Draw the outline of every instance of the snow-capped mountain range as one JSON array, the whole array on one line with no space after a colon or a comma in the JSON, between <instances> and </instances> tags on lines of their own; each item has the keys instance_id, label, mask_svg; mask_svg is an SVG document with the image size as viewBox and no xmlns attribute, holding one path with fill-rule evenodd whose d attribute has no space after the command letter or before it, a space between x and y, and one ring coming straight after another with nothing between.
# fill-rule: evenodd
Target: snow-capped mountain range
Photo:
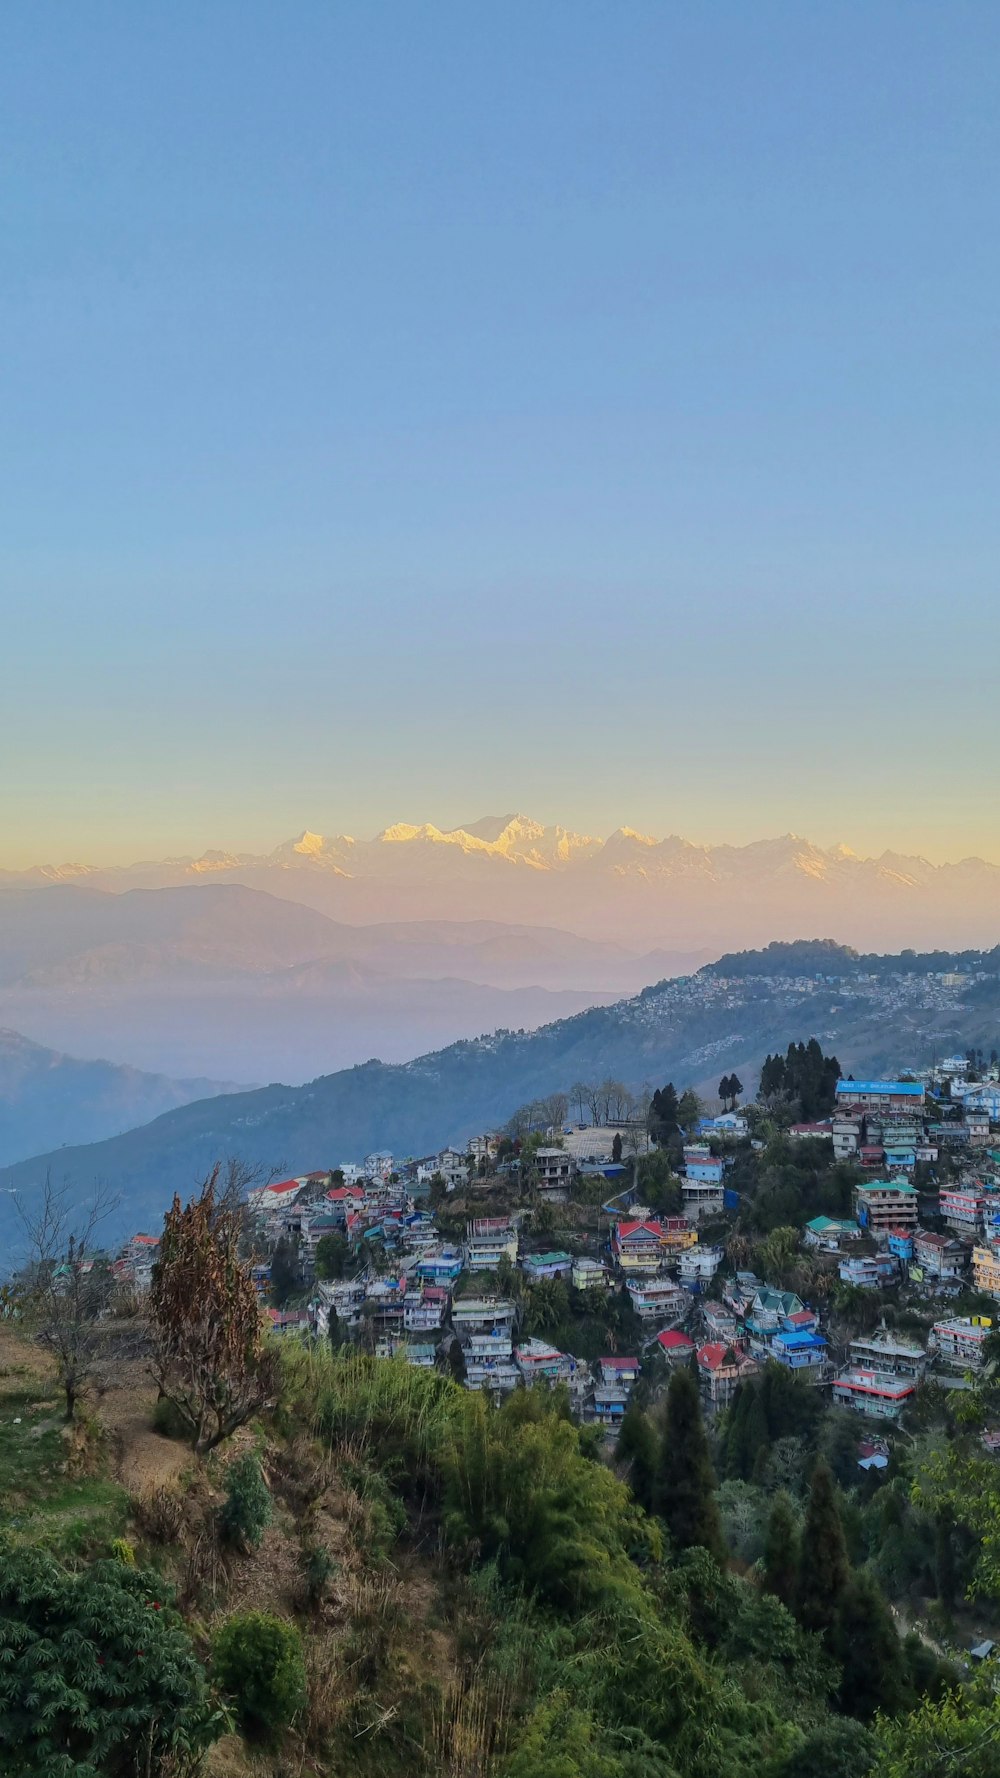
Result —
<instances>
[{"instance_id":1,"label":"snow-capped mountain range","mask_svg":"<svg viewBox=\"0 0 1000 1778\"><path fill-rule=\"evenodd\" d=\"M220 852L106 868L81 864L43 865L24 872L0 872L0 883L67 883L113 891L211 883L241 883L315 908L330 916L362 924L386 920L482 920L541 923L631 946L679 945L722 949L821 932L866 948L884 944L921 946L995 943L1000 936L1000 867L974 857L946 865L890 852L867 859L842 846L825 849L793 834L742 845L700 845L674 835L659 840L623 826L604 839L517 815L488 816L452 829L398 822L368 840L306 831L265 854Z\"/></svg>"}]
</instances>

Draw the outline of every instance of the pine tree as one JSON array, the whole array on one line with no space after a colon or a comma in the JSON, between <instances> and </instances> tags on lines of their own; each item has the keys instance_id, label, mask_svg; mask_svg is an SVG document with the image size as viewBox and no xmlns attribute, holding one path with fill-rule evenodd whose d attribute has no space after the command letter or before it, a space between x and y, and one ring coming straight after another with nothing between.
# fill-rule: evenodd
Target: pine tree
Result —
<instances>
[{"instance_id":1,"label":"pine tree","mask_svg":"<svg viewBox=\"0 0 1000 1778\"><path fill-rule=\"evenodd\" d=\"M946 1508L937 1514L935 1526L935 1570L937 1593L940 1602L950 1611L955 1604L956 1575L952 1517Z\"/></svg>"},{"instance_id":2,"label":"pine tree","mask_svg":"<svg viewBox=\"0 0 1000 1778\"><path fill-rule=\"evenodd\" d=\"M801 1542L797 1599L797 1615L805 1629L828 1633L833 1626L839 1605L850 1580L850 1569L842 1524L831 1472L825 1461L819 1460L813 1471L809 1499Z\"/></svg>"},{"instance_id":3,"label":"pine tree","mask_svg":"<svg viewBox=\"0 0 1000 1778\"><path fill-rule=\"evenodd\" d=\"M756 1392L753 1383L741 1383L737 1388L733 1401L728 1413L723 1448L723 1465L726 1478L732 1480L747 1480L752 1462L748 1445L748 1424L752 1397Z\"/></svg>"},{"instance_id":4,"label":"pine tree","mask_svg":"<svg viewBox=\"0 0 1000 1778\"><path fill-rule=\"evenodd\" d=\"M621 1133L616 1131L613 1141L612 1148L612 1162L615 1164L620 1164L622 1159L622 1153L623 1149Z\"/></svg>"},{"instance_id":5,"label":"pine tree","mask_svg":"<svg viewBox=\"0 0 1000 1778\"><path fill-rule=\"evenodd\" d=\"M689 1369L683 1368L673 1373L667 1394L665 1427L662 1441L656 1503L676 1546L682 1549L701 1545L723 1566L727 1557L717 1504L714 1497L716 1482L703 1423L697 1382Z\"/></svg>"},{"instance_id":6,"label":"pine tree","mask_svg":"<svg viewBox=\"0 0 1000 1778\"><path fill-rule=\"evenodd\" d=\"M799 1554L798 1529L794 1507L789 1495L782 1490L775 1497L768 1522L764 1556L764 1586L790 1609L794 1606L798 1582Z\"/></svg>"},{"instance_id":7,"label":"pine tree","mask_svg":"<svg viewBox=\"0 0 1000 1778\"><path fill-rule=\"evenodd\" d=\"M649 1417L633 1402L627 1409L622 1421L616 1448L617 1460L628 1464L628 1480L634 1499L647 1512L653 1512L657 1477L657 1439Z\"/></svg>"},{"instance_id":8,"label":"pine tree","mask_svg":"<svg viewBox=\"0 0 1000 1778\"><path fill-rule=\"evenodd\" d=\"M872 1577L862 1573L851 1577L840 1598L830 1636L831 1651L842 1665L840 1708L849 1715L868 1721L878 1709L892 1715L904 1703L905 1677L901 1644L886 1600Z\"/></svg>"}]
</instances>

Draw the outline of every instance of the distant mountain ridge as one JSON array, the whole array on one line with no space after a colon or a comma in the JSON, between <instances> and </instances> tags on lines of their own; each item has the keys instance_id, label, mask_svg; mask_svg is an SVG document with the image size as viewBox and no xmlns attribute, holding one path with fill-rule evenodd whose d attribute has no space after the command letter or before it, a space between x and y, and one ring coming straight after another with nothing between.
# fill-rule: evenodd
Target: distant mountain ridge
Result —
<instances>
[{"instance_id":1,"label":"distant mountain ridge","mask_svg":"<svg viewBox=\"0 0 1000 1778\"><path fill-rule=\"evenodd\" d=\"M173 1190L188 1191L218 1158L233 1154L288 1172L335 1165L383 1147L403 1156L423 1154L505 1122L518 1104L583 1081L615 1076L633 1087L691 1083L712 1094L721 1074L735 1069L749 1090L764 1054L814 1034L853 1070L895 1068L975 1043L992 1048L1000 1031L1000 975L957 985L933 976L894 969L888 956L873 981L830 967L828 982L809 966L791 979L783 957L772 974L753 966L724 978L706 967L692 976L657 983L632 998L589 1010L529 1032L500 1031L396 1064L373 1062L318 1078L302 1088L276 1086L186 1106L109 1142L48 1154L0 1172L0 1221L12 1188L31 1197L49 1169L83 1196L98 1177L122 1192L121 1228L157 1222ZM819 949L828 961L839 948L820 943Z\"/></svg>"},{"instance_id":2,"label":"distant mountain ridge","mask_svg":"<svg viewBox=\"0 0 1000 1778\"><path fill-rule=\"evenodd\" d=\"M103 1060L84 1060L63 1054L32 1042L17 1032L0 1028L0 1162L8 1164L36 1152L38 1148L95 1142L154 1119L166 1111L207 1097L246 1089L204 1078L174 1079Z\"/></svg>"},{"instance_id":3,"label":"distant mountain ridge","mask_svg":"<svg viewBox=\"0 0 1000 1778\"><path fill-rule=\"evenodd\" d=\"M0 883L73 883L112 891L238 881L350 921L483 919L556 925L590 937L647 949L659 946L714 949L759 944L806 929L836 931L843 941L863 947L993 943L1000 896L1000 866L975 858L940 865L891 851L865 859L844 846L822 848L792 833L743 845L700 845L675 835L658 839L623 826L603 839L515 814L483 817L453 829L398 821L369 840L307 831L264 854L222 852L107 868L71 864L0 873Z\"/></svg>"}]
</instances>

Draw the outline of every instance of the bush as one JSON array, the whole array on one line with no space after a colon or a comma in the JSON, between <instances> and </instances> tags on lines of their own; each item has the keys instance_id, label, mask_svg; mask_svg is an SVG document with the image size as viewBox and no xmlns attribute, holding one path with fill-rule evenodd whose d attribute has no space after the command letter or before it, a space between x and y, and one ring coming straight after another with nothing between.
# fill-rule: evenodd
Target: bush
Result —
<instances>
[{"instance_id":1,"label":"bush","mask_svg":"<svg viewBox=\"0 0 1000 1778\"><path fill-rule=\"evenodd\" d=\"M188 1436L187 1428L178 1408L172 1400L165 1396L159 1396L154 1406L152 1416L153 1430L163 1437L176 1440L186 1440Z\"/></svg>"},{"instance_id":2,"label":"bush","mask_svg":"<svg viewBox=\"0 0 1000 1778\"><path fill-rule=\"evenodd\" d=\"M112 1540L110 1547L111 1554L114 1559L125 1566L136 1567L136 1554L134 1546L127 1538L117 1537Z\"/></svg>"},{"instance_id":3,"label":"bush","mask_svg":"<svg viewBox=\"0 0 1000 1778\"><path fill-rule=\"evenodd\" d=\"M132 1495L130 1499L130 1514L143 1536L153 1543L166 1545L177 1541L184 1524L184 1509L180 1494L165 1485L147 1492Z\"/></svg>"},{"instance_id":4,"label":"bush","mask_svg":"<svg viewBox=\"0 0 1000 1778\"><path fill-rule=\"evenodd\" d=\"M250 1736L266 1736L289 1723L306 1701L305 1668L300 1634L293 1625L266 1612L251 1612L233 1615L221 1627L213 1640L214 1673L220 1688L233 1698L242 1728Z\"/></svg>"},{"instance_id":5,"label":"bush","mask_svg":"<svg viewBox=\"0 0 1000 1778\"><path fill-rule=\"evenodd\" d=\"M220 1521L224 1538L248 1551L258 1548L272 1516L271 1497L263 1477L259 1461L255 1454L248 1453L230 1465L227 1474L227 1498L221 1510Z\"/></svg>"},{"instance_id":6,"label":"bush","mask_svg":"<svg viewBox=\"0 0 1000 1778\"><path fill-rule=\"evenodd\" d=\"M225 1729L224 1716L212 1707L205 1673L159 1576L110 1558L72 1576L44 1551L5 1544L0 1545L0 1770L29 1778L51 1778L55 1773L104 1774L108 1778L123 1778L135 1772L140 1748L143 1770L183 1769Z\"/></svg>"},{"instance_id":7,"label":"bush","mask_svg":"<svg viewBox=\"0 0 1000 1778\"><path fill-rule=\"evenodd\" d=\"M314 1609L319 1605L328 1582L337 1571L337 1565L326 1549L317 1545L304 1550L302 1554L302 1567L305 1584L306 1600L309 1608Z\"/></svg>"}]
</instances>

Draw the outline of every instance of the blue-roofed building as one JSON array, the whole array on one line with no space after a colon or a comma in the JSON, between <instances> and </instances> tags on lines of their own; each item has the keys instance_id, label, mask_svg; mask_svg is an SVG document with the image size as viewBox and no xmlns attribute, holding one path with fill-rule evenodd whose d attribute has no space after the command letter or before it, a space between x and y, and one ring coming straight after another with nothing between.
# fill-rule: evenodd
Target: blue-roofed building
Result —
<instances>
[{"instance_id":1,"label":"blue-roofed building","mask_svg":"<svg viewBox=\"0 0 1000 1778\"><path fill-rule=\"evenodd\" d=\"M925 1088L921 1082L849 1080L842 1079L837 1082L836 1096L839 1107L856 1106L868 1111L913 1113L924 1106Z\"/></svg>"},{"instance_id":2,"label":"blue-roofed building","mask_svg":"<svg viewBox=\"0 0 1000 1778\"><path fill-rule=\"evenodd\" d=\"M814 1373L818 1379L822 1374L827 1356L827 1343L824 1337L816 1332L781 1332L770 1342L769 1355L772 1359L793 1371L807 1370Z\"/></svg>"}]
</instances>

